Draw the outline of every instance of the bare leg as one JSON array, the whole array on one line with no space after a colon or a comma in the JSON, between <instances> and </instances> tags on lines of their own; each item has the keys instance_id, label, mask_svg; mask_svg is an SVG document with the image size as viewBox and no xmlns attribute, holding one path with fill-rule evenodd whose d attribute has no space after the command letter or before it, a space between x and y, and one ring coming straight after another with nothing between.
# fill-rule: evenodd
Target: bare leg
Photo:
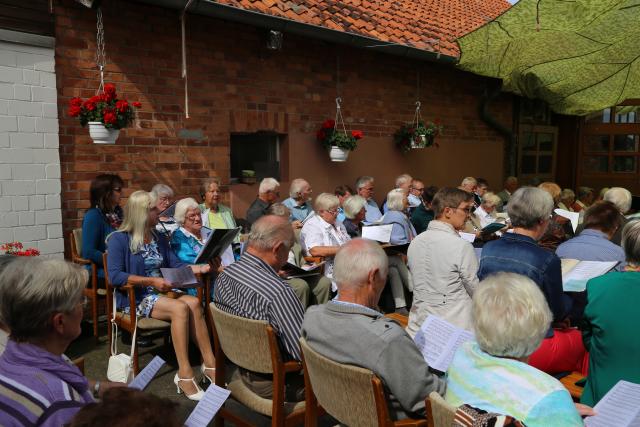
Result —
<instances>
[{"instance_id":1,"label":"bare leg","mask_svg":"<svg viewBox=\"0 0 640 427\"><path fill-rule=\"evenodd\" d=\"M202 308L198 299L192 296L183 296L178 300L185 303L188 307L190 312L189 323L190 332L200 351L205 365L211 368L215 367L215 361L207 327L206 324Z\"/></svg>"},{"instance_id":2,"label":"bare leg","mask_svg":"<svg viewBox=\"0 0 640 427\"><path fill-rule=\"evenodd\" d=\"M192 378L194 374L189 362L188 353L188 334L190 313L188 305L177 299L162 297L156 301L151 314L151 317L159 320L170 321L171 325L171 333L174 349L178 363L178 376L185 379ZM183 381L179 384L185 393L190 394L197 392L195 385L191 382L187 381Z\"/></svg>"}]
</instances>

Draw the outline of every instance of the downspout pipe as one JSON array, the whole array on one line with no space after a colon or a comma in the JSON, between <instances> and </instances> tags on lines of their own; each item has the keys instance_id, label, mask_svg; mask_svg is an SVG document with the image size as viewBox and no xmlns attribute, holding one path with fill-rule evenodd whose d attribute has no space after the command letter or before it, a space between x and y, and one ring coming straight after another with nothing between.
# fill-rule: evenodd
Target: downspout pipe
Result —
<instances>
[{"instance_id":1,"label":"downspout pipe","mask_svg":"<svg viewBox=\"0 0 640 427\"><path fill-rule=\"evenodd\" d=\"M487 82L482 96L479 103L478 108L479 115L482 120L493 129L499 133L505 140L504 152L506 168L506 175L516 176L517 150L517 139L512 129L505 126L489 113L489 105L501 94L501 83L496 84L491 82Z\"/></svg>"}]
</instances>

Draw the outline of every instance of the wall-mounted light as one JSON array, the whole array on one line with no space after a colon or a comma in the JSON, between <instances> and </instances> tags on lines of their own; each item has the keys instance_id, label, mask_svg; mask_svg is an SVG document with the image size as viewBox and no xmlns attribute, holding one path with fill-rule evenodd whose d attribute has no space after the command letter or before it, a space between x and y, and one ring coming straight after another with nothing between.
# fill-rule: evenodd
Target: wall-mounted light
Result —
<instances>
[{"instance_id":1,"label":"wall-mounted light","mask_svg":"<svg viewBox=\"0 0 640 427\"><path fill-rule=\"evenodd\" d=\"M283 38L283 33L279 31L275 30L270 30L268 35L267 48L267 49L272 50L281 50L282 46Z\"/></svg>"}]
</instances>

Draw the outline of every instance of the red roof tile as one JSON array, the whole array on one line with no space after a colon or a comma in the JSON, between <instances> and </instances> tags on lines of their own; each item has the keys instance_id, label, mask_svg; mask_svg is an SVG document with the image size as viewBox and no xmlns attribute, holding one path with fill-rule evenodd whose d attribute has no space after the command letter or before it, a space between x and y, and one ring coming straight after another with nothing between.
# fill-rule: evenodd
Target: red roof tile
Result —
<instances>
[{"instance_id":1,"label":"red roof tile","mask_svg":"<svg viewBox=\"0 0 640 427\"><path fill-rule=\"evenodd\" d=\"M458 56L459 52L455 39L470 32L508 9L511 5L505 0L315 0L217 0L218 3L305 23L323 26L328 28L375 38L453 56Z\"/></svg>"}]
</instances>

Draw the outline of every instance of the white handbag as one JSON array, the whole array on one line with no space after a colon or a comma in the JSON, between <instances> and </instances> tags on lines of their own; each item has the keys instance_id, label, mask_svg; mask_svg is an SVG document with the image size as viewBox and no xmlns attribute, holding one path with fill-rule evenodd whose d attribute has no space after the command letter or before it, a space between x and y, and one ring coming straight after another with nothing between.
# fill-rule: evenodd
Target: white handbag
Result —
<instances>
[{"instance_id":1,"label":"white handbag","mask_svg":"<svg viewBox=\"0 0 640 427\"><path fill-rule=\"evenodd\" d=\"M134 379L133 358L136 344L137 324L137 316L133 313L132 313L135 317L135 324L134 331L132 335L131 353L129 355L122 353L118 354L117 349L117 334L118 328L115 322L116 308L116 303L115 290L113 296L113 316L111 320L112 335L111 340L111 355L109 358L107 373L107 377L109 381L125 383L129 383Z\"/></svg>"}]
</instances>

